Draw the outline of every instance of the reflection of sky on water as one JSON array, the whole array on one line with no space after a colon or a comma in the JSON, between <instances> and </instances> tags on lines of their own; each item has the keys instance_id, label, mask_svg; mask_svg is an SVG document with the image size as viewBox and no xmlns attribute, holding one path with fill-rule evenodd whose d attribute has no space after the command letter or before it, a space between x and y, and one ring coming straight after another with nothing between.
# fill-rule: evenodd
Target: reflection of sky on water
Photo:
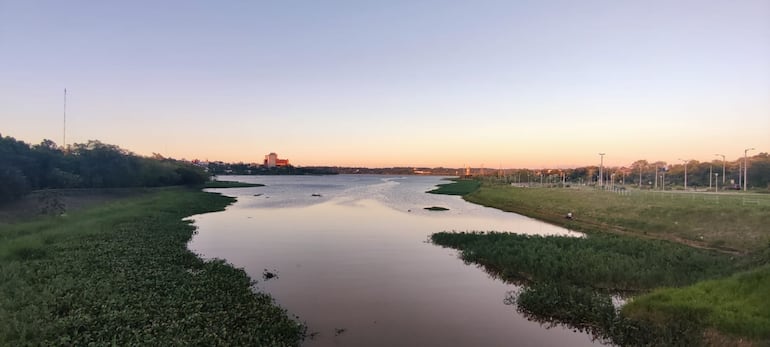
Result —
<instances>
[{"instance_id":1,"label":"reflection of sky on water","mask_svg":"<svg viewBox=\"0 0 770 347\"><path fill-rule=\"evenodd\" d=\"M441 182L437 177L319 176L238 177L239 180L262 183L265 187L217 190L238 197L238 202L222 212L194 216L199 231L190 244L190 248L205 257L223 258L247 271L252 278L259 280L258 288L272 294L278 303L307 323L310 332L320 332L307 346L426 346L565 345L576 346L592 344L588 336L560 328L546 330L520 317L512 307L502 304L507 292L516 287L491 278L477 267L464 265L454 251L425 242L431 233L447 230L490 230L548 234L568 234L566 230L524 217L468 203L458 197L423 193ZM263 281L261 276L264 269L276 270L279 278ZM431 206L446 206L450 211L434 212L422 209ZM334 336L335 328L347 329L342 335Z\"/></svg>"}]
</instances>

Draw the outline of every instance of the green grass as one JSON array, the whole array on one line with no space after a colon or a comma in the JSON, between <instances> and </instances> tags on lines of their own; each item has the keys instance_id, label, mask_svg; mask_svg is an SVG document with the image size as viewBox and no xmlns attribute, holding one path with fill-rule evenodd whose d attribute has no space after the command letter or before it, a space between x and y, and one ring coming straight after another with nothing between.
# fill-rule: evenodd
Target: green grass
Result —
<instances>
[{"instance_id":1,"label":"green grass","mask_svg":"<svg viewBox=\"0 0 770 347\"><path fill-rule=\"evenodd\" d=\"M664 326L681 318L682 312L696 312L704 324L726 334L770 342L770 264L753 270L739 273L724 279L707 281L683 288L665 288L656 290L651 293L635 298L622 309L626 316L641 320L649 320L657 325Z\"/></svg>"},{"instance_id":2,"label":"green grass","mask_svg":"<svg viewBox=\"0 0 770 347\"><path fill-rule=\"evenodd\" d=\"M575 230L587 232L602 231L663 239L699 246L746 253L763 249L770 243L770 196L756 194L735 196L691 193L661 193L634 191L626 195L590 189L528 188L519 188L507 186L491 186L486 184L478 190L463 197L467 201L529 216ZM570 221L563 217L571 211L576 219Z\"/></svg>"},{"instance_id":3,"label":"green grass","mask_svg":"<svg viewBox=\"0 0 770 347\"><path fill-rule=\"evenodd\" d=\"M456 179L451 183L437 185L438 188L428 191L428 193L436 194L455 195L465 195L470 193L476 190L480 187L480 182L476 180L470 179Z\"/></svg>"},{"instance_id":4,"label":"green grass","mask_svg":"<svg viewBox=\"0 0 770 347\"><path fill-rule=\"evenodd\" d=\"M723 277L747 266L728 255L712 251L701 250L661 240L648 240L605 234L596 234L581 238L489 232L485 233L473 232L442 232L431 235L431 240L436 244L461 250L461 259L483 265L506 280L516 282L558 282L612 292L636 292L648 290L661 286L682 286L701 280Z\"/></svg>"},{"instance_id":5,"label":"green grass","mask_svg":"<svg viewBox=\"0 0 770 347\"><path fill-rule=\"evenodd\" d=\"M189 215L220 210L234 200L223 196L180 188L162 189L144 196L121 200L98 207L75 212L65 216L3 226L0 230L0 345L224 345L299 345L305 328L292 319L265 294L252 292L250 280L244 271L234 268L222 261L203 261L185 247L195 228L181 219Z\"/></svg>"},{"instance_id":6,"label":"green grass","mask_svg":"<svg viewBox=\"0 0 770 347\"><path fill-rule=\"evenodd\" d=\"M264 184L252 183L239 182L233 181L220 181L214 180L216 181L209 181L204 184L203 188L232 188L255 187L259 187L264 186Z\"/></svg>"},{"instance_id":7,"label":"green grass","mask_svg":"<svg viewBox=\"0 0 770 347\"><path fill-rule=\"evenodd\" d=\"M520 292L507 298L507 302L532 319L548 324L564 324L593 333L597 338L621 345L727 345L740 343L770 344L770 198L755 194L725 195L678 193L658 193L634 191L624 195L589 189L518 188L484 183L481 188L462 197L468 201L525 215L587 233L585 238L546 237L496 233L440 233L432 235L432 242L461 250L461 257L466 261L482 265L492 273L507 280L524 284ZM613 309L608 293L638 294L620 312ZM571 211L575 219L563 218Z\"/></svg>"},{"instance_id":8,"label":"green grass","mask_svg":"<svg viewBox=\"0 0 770 347\"><path fill-rule=\"evenodd\" d=\"M508 281L523 285L521 291L505 299L530 319L547 324L563 324L592 333L597 338L620 345L701 345L704 331L712 330L727 338L716 344L733 343L741 338L770 343L770 252L766 251L749 256L737 257L715 251L693 248L672 242L598 233L581 238L550 236L535 236L490 232L453 233L443 232L431 235L433 243L461 250L460 256L464 261L481 265L491 273ZM640 295L619 313L613 307L610 297L612 293ZM670 289L653 290L659 287Z\"/></svg>"}]
</instances>

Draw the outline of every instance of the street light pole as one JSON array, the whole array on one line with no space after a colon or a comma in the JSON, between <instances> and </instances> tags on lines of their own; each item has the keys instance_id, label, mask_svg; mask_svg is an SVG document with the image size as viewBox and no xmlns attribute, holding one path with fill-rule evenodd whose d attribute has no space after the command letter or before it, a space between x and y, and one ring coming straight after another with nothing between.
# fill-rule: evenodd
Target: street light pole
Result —
<instances>
[{"instance_id":1,"label":"street light pole","mask_svg":"<svg viewBox=\"0 0 770 347\"><path fill-rule=\"evenodd\" d=\"M605 153L597 153L599 154L601 158L600 163L599 182L600 186L603 187L603 155L604 157Z\"/></svg>"},{"instance_id":2,"label":"street light pole","mask_svg":"<svg viewBox=\"0 0 770 347\"><path fill-rule=\"evenodd\" d=\"M666 171L664 166L662 173L661 183L661 187L664 192L665 190L665 175Z\"/></svg>"},{"instance_id":3,"label":"street light pole","mask_svg":"<svg viewBox=\"0 0 770 347\"><path fill-rule=\"evenodd\" d=\"M717 156L721 156L723 160L723 170L722 174L723 180L723 185L724 185L726 177L725 172L725 155L721 154L714 154Z\"/></svg>"},{"instance_id":4,"label":"street light pole","mask_svg":"<svg viewBox=\"0 0 770 347\"><path fill-rule=\"evenodd\" d=\"M744 150L744 182L743 180L744 186L744 192L747 191L747 183L748 179L747 174L747 152L751 150L755 150L755 148L749 148Z\"/></svg>"},{"instance_id":5,"label":"street light pole","mask_svg":"<svg viewBox=\"0 0 770 347\"><path fill-rule=\"evenodd\" d=\"M687 188L687 160L682 160L684 159L679 158L679 160L684 162L684 169L685 167L684 176L684 189L686 192Z\"/></svg>"}]
</instances>

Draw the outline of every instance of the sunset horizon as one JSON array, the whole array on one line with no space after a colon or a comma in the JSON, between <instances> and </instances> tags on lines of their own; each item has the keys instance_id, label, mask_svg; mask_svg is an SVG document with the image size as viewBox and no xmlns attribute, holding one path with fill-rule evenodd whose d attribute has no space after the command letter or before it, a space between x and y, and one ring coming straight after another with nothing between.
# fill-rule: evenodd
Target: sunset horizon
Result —
<instances>
[{"instance_id":1,"label":"sunset horizon","mask_svg":"<svg viewBox=\"0 0 770 347\"><path fill-rule=\"evenodd\" d=\"M34 144L48 138L62 146L66 87L66 144L99 140L147 156L157 152L167 157L232 162L261 162L265 153L276 152L298 165L310 166L543 168L599 165L601 151L608 166L625 166L637 160L679 162L679 158L710 162L722 153L729 161L741 158L748 147L753 154L770 151L770 36L769 3L762 1L689 3L681 2L620 3L600 1L577 3L557 1L537 3L446 4L439 2L322 6L310 3L298 8L281 4L243 4L215 5L182 3L151 6L151 2L77 7L55 2L9 2L0 11L0 74L0 133Z\"/></svg>"}]
</instances>

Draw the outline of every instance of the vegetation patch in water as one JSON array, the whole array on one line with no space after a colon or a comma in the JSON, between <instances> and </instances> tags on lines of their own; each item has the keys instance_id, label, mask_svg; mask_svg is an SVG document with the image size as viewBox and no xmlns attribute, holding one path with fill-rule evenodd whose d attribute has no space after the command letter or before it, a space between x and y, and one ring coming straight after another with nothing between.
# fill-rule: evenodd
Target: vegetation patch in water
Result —
<instances>
[{"instance_id":1,"label":"vegetation patch in water","mask_svg":"<svg viewBox=\"0 0 770 347\"><path fill-rule=\"evenodd\" d=\"M286 311L275 305L270 295L252 292L252 282L243 270L234 268L222 260L204 261L186 249L195 227L181 219L190 215L220 210L234 200L220 195L179 188L161 190L135 198L121 200L95 208L74 212L65 217L54 217L5 226L0 229L0 345L18 346L25 345L224 345L297 346L302 339L304 327L287 315Z\"/></svg>"},{"instance_id":2,"label":"vegetation patch in water","mask_svg":"<svg viewBox=\"0 0 770 347\"><path fill-rule=\"evenodd\" d=\"M471 179L456 179L451 183L441 184L437 185L437 188L429 191L427 193L437 194L454 195L465 195L471 193L475 191L479 188L481 184L479 181Z\"/></svg>"},{"instance_id":3,"label":"vegetation patch in water","mask_svg":"<svg viewBox=\"0 0 770 347\"><path fill-rule=\"evenodd\" d=\"M770 316L770 265L725 278L736 272L745 271L769 260L764 254L747 257L737 257L713 251L698 249L660 240L649 240L598 233L582 238L525 235L491 232L442 233L431 235L433 243L461 250L460 255L465 261L482 265L491 273L524 286L520 292L509 296L506 301L533 320L552 325L561 323L590 332L598 338L621 345L697 345L703 343L704 333L710 330L720 336L720 343L731 343L745 338L768 342ZM630 303L620 312L613 307L610 295L614 293L630 294L647 292L661 286L682 288L656 290L650 294L630 299Z\"/></svg>"},{"instance_id":4,"label":"vegetation patch in water","mask_svg":"<svg viewBox=\"0 0 770 347\"><path fill-rule=\"evenodd\" d=\"M614 292L638 292L662 286L678 286L690 284L700 280L716 278L733 273L739 266L738 262L731 260L731 256L713 251L706 251L660 240L648 240L605 234L594 234L584 237L541 236L494 232L442 232L431 235L431 240L436 244L461 250L461 257L466 261L481 264L508 281L556 281Z\"/></svg>"},{"instance_id":5,"label":"vegetation patch in water","mask_svg":"<svg viewBox=\"0 0 770 347\"><path fill-rule=\"evenodd\" d=\"M232 181L221 181L215 180L213 181L209 181L204 184L203 188L233 188L256 187L261 187L265 184L251 183L240 182Z\"/></svg>"}]
</instances>

